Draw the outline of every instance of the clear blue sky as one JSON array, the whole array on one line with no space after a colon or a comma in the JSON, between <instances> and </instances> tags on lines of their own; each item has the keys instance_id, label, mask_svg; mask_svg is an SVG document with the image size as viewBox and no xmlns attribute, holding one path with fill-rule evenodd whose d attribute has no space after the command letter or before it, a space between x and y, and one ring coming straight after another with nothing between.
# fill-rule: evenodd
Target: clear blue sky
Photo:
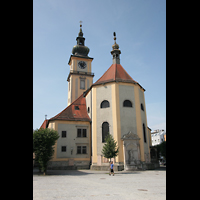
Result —
<instances>
[{"instance_id":1,"label":"clear blue sky","mask_svg":"<svg viewBox=\"0 0 200 200\"><path fill-rule=\"evenodd\" d=\"M67 95L68 85L67 78L69 71L68 61L73 47L76 43L76 39L79 31L79 20L83 21L82 28L85 39L85 45L90 48L89 56L94 58L92 65L92 71L95 75L93 81L94 82L100 78L103 74L112 64L112 57L110 53L114 42L113 37L113 33L115 30L117 39L121 52L120 63L134 80L140 83L146 89L145 96L147 119L148 126L153 130L158 129L162 129L166 130L166 0L72 0L33 0L33 129L39 128L43 122L46 114L48 119L54 116L67 107L68 93Z\"/></svg>"}]
</instances>

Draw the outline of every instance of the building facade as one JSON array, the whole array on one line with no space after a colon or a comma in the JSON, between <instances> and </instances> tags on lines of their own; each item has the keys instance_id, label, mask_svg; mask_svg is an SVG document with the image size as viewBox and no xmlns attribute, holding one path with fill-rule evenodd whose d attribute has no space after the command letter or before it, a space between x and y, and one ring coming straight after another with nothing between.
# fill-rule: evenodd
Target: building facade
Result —
<instances>
[{"instance_id":1,"label":"building facade","mask_svg":"<svg viewBox=\"0 0 200 200\"><path fill-rule=\"evenodd\" d=\"M155 168L151 161L150 151L151 141L151 132L147 125L147 118L145 101L144 88L127 73L120 63L120 53L119 46L116 42L116 35L114 32L114 42L111 53L112 57L112 64L104 74L93 84L94 73L92 73L92 62L93 58L88 57L89 48L84 45L85 40L80 24L80 29L77 39L77 45L73 47L71 56L68 63L70 67L68 78L68 107L55 116L45 121L41 127L46 128L51 128L58 131L60 137L55 145L55 150L53 158L49 163L49 168L55 169L84 168L89 168L98 170L107 170L109 166L108 159L104 158L101 152L105 142L105 138L109 133L113 136L119 147L119 154L113 160L115 164L115 170L134 170Z\"/></svg>"},{"instance_id":2,"label":"building facade","mask_svg":"<svg viewBox=\"0 0 200 200\"><path fill-rule=\"evenodd\" d=\"M164 130L160 130L158 129L156 130L152 132L151 131L152 146L158 145L162 143L164 141L166 141L166 132Z\"/></svg>"}]
</instances>

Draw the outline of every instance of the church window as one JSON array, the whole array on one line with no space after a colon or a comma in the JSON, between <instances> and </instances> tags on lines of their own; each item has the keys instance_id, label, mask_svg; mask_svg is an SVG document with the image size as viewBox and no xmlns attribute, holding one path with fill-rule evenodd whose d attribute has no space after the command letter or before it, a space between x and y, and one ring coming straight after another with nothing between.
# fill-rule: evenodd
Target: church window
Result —
<instances>
[{"instance_id":1,"label":"church window","mask_svg":"<svg viewBox=\"0 0 200 200\"><path fill-rule=\"evenodd\" d=\"M62 131L62 138L65 138L67 133L65 132L67 131Z\"/></svg>"},{"instance_id":2,"label":"church window","mask_svg":"<svg viewBox=\"0 0 200 200\"><path fill-rule=\"evenodd\" d=\"M146 135L145 126L143 122L143 131L144 141L146 144Z\"/></svg>"},{"instance_id":3,"label":"church window","mask_svg":"<svg viewBox=\"0 0 200 200\"><path fill-rule=\"evenodd\" d=\"M77 129L77 137L81 137L81 129Z\"/></svg>"},{"instance_id":4,"label":"church window","mask_svg":"<svg viewBox=\"0 0 200 200\"><path fill-rule=\"evenodd\" d=\"M61 150L62 152L66 152L66 146L61 146Z\"/></svg>"},{"instance_id":5,"label":"church window","mask_svg":"<svg viewBox=\"0 0 200 200\"><path fill-rule=\"evenodd\" d=\"M86 154L87 149L86 146L82 146L82 154Z\"/></svg>"},{"instance_id":6,"label":"church window","mask_svg":"<svg viewBox=\"0 0 200 200\"><path fill-rule=\"evenodd\" d=\"M103 101L102 101L100 106L101 108L105 108L110 107L110 105L109 101L105 100Z\"/></svg>"},{"instance_id":7,"label":"church window","mask_svg":"<svg viewBox=\"0 0 200 200\"><path fill-rule=\"evenodd\" d=\"M77 129L77 137L87 137L87 129Z\"/></svg>"},{"instance_id":8,"label":"church window","mask_svg":"<svg viewBox=\"0 0 200 200\"><path fill-rule=\"evenodd\" d=\"M81 154L81 146L77 146L77 154Z\"/></svg>"},{"instance_id":9,"label":"church window","mask_svg":"<svg viewBox=\"0 0 200 200\"><path fill-rule=\"evenodd\" d=\"M87 146L77 146L77 154L87 154Z\"/></svg>"},{"instance_id":10,"label":"church window","mask_svg":"<svg viewBox=\"0 0 200 200\"><path fill-rule=\"evenodd\" d=\"M88 107L87 112L90 113L90 107Z\"/></svg>"},{"instance_id":11,"label":"church window","mask_svg":"<svg viewBox=\"0 0 200 200\"><path fill-rule=\"evenodd\" d=\"M131 101L127 100L126 99L123 103L123 107L132 107L132 105Z\"/></svg>"},{"instance_id":12,"label":"church window","mask_svg":"<svg viewBox=\"0 0 200 200\"><path fill-rule=\"evenodd\" d=\"M102 127L102 143L106 142L105 141L105 138L108 136L109 132L109 123L107 122L103 122Z\"/></svg>"},{"instance_id":13,"label":"church window","mask_svg":"<svg viewBox=\"0 0 200 200\"><path fill-rule=\"evenodd\" d=\"M145 111L144 110L144 108L142 102L141 104L141 110Z\"/></svg>"},{"instance_id":14,"label":"church window","mask_svg":"<svg viewBox=\"0 0 200 200\"><path fill-rule=\"evenodd\" d=\"M80 89L85 89L85 79L81 79L80 82Z\"/></svg>"},{"instance_id":15,"label":"church window","mask_svg":"<svg viewBox=\"0 0 200 200\"><path fill-rule=\"evenodd\" d=\"M79 110L79 106L75 106L75 110Z\"/></svg>"},{"instance_id":16,"label":"church window","mask_svg":"<svg viewBox=\"0 0 200 200\"><path fill-rule=\"evenodd\" d=\"M86 137L86 129L82 129L83 133L82 131L82 137Z\"/></svg>"}]
</instances>

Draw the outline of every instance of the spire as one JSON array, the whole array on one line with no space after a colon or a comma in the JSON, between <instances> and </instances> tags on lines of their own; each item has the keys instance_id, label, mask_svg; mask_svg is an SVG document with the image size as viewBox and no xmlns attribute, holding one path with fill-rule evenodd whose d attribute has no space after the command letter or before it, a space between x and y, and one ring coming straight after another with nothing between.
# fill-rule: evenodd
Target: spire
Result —
<instances>
[{"instance_id":1,"label":"spire","mask_svg":"<svg viewBox=\"0 0 200 200\"><path fill-rule=\"evenodd\" d=\"M83 36L82 27L82 23L81 25L82 21L78 22L80 23L80 30L78 36L81 37Z\"/></svg>"},{"instance_id":2,"label":"spire","mask_svg":"<svg viewBox=\"0 0 200 200\"><path fill-rule=\"evenodd\" d=\"M115 32L113 33L114 39L114 45L113 43L112 48L114 50L111 51L111 55L113 55L113 64L120 64L120 57L121 51L119 50L119 46L116 42L116 33Z\"/></svg>"},{"instance_id":3,"label":"spire","mask_svg":"<svg viewBox=\"0 0 200 200\"><path fill-rule=\"evenodd\" d=\"M72 54L80 56L87 56L89 52L90 49L86 46L84 45L85 39L83 36L82 27L82 21L80 21L80 29L78 35L77 39L76 37L77 45L74 46L72 50Z\"/></svg>"}]
</instances>

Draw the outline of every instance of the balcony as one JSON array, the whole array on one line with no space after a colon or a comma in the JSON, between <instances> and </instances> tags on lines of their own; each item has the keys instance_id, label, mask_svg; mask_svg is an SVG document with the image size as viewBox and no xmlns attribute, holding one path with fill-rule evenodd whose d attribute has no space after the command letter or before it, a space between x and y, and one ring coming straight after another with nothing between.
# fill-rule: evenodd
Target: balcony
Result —
<instances>
[{"instance_id":1,"label":"balcony","mask_svg":"<svg viewBox=\"0 0 200 200\"><path fill-rule=\"evenodd\" d=\"M70 70L70 72L68 76L67 81L69 81L69 78L71 74L81 75L90 76L94 77L94 73L90 72L86 72L80 71Z\"/></svg>"}]
</instances>

